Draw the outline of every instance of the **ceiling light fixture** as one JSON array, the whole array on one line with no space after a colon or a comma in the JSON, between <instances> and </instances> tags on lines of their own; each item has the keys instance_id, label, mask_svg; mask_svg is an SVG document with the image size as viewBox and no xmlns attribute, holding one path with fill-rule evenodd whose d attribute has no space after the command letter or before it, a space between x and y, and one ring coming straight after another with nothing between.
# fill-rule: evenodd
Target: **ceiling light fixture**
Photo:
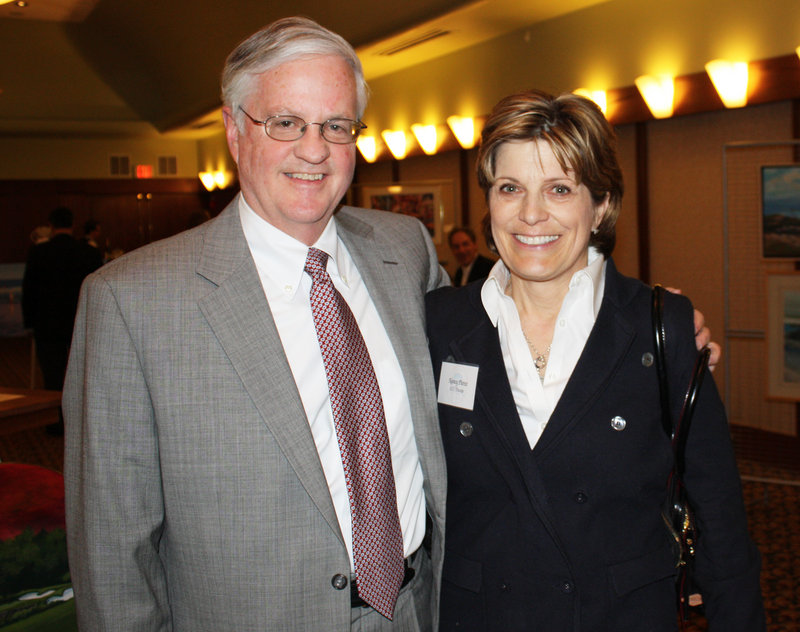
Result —
<instances>
[{"instance_id":1,"label":"ceiling light fixture","mask_svg":"<svg viewBox=\"0 0 800 632\"><path fill-rule=\"evenodd\" d=\"M402 159L406 156L407 148L406 133L402 130L384 130L381 134L392 155L398 160Z\"/></svg>"},{"instance_id":2,"label":"ceiling light fixture","mask_svg":"<svg viewBox=\"0 0 800 632\"><path fill-rule=\"evenodd\" d=\"M375 136L367 136L361 135L357 138L356 143L357 147L364 159L369 163L375 162L377 155L377 144Z\"/></svg>"},{"instance_id":3,"label":"ceiling light fixture","mask_svg":"<svg viewBox=\"0 0 800 632\"><path fill-rule=\"evenodd\" d=\"M424 152L428 155L432 155L436 153L438 147L437 142L437 132L436 125L428 125L414 124L411 129Z\"/></svg>"},{"instance_id":4,"label":"ceiling light fixture","mask_svg":"<svg viewBox=\"0 0 800 632\"><path fill-rule=\"evenodd\" d=\"M204 187L207 191L212 191L216 185L214 176L213 172L198 172L198 176L202 183Z\"/></svg>"},{"instance_id":5,"label":"ceiling light fixture","mask_svg":"<svg viewBox=\"0 0 800 632\"><path fill-rule=\"evenodd\" d=\"M465 117L453 115L447 118L446 121L462 148L467 149L474 147L476 141L475 136L474 118L470 117Z\"/></svg>"},{"instance_id":6,"label":"ceiling light fixture","mask_svg":"<svg viewBox=\"0 0 800 632\"><path fill-rule=\"evenodd\" d=\"M739 62L717 59L706 63L705 68L717 92L726 108L734 108L746 106L747 101L748 71L748 62Z\"/></svg>"},{"instance_id":7,"label":"ceiling light fixture","mask_svg":"<svg viewBox=\"0 0 800 632\"><path fill-rule=\"evenodd\" d=\"M597 90L591 91L584 88L580 88L573 91L576 95L584 97L589 99L595 102L605 116L607 109L607 94L605 90Z\"/></svg>"},{"instance_id":8,"label":"ceiling light fixture","mask_svg":"<svg viewBox=\"0 0 800 632\"><path fill-rule=\"evenodd\" d=\"M674 77L665 75L659 76L647 76L636 77L635 83L645 102L654 117L658 119L667 118L673 115L674 85Z\"/></svg>"},{"instance_id":9,"label":"ceiling light fixture","mask_svg":"<svg viewBox=\"0 0 800 632\"><path fill-rule=\"evenodd\" d=\"M199 172L198 176L206 190L210 192L216 188L223 189L226 187L229 181L229 175L226 171L221 169L214 172L210 171Z\"/></svg>"}]
</instances>

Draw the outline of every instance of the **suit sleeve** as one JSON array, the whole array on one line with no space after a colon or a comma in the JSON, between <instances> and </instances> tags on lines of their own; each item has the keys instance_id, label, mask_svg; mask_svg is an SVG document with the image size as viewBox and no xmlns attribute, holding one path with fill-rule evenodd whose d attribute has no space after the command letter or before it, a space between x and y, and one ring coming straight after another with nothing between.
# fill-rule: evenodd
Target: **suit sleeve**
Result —
<instances>
[{"instance_id":1,"label":"suit sleeve","mask_svg":"<svg viewBox=\"0 0 800 632\"><path fill-rule=\"evenodd\" d=\"M171 626L165 575L159 555L159 542L164 523L163 501L160 481L157 439L149 394L125 316L121 313L112 289L100 275L90 275L84 285L80 300L63 399L66 424L65 443L65 484L69 558L79 624L81 631L110 630L169 630Z\"/></svg>"},{"instance_id":2,"label":"suit sleeve","mask_svg":"<svg viewBox=\"0 0 800 632\"><path fill-rule=\"evenodd\" d=\"M759 582L760 556L749 535L740 479L724 407L710 372L706 371L698 397L688 436L685 454L685 483L696 518L698 530L698 543L695 564L695 580L701 590L711 632L755 632L766 629ZM681 299L665 305L666 318L681 316L667 325L669 331L681 332L674 346L667 340L672 412L675 418L680 411L696 355L690 303Z\"/></svg>"},{"instance_id":3,"label":"suit sleeve","mask_svg":"<svg viewBox=\"0 0 800 632\"><path fill-rule=\"evenodd\" d=\"M437 288L451 285L450 277L442 266L439 264L437 252L426 227L421 222L417 222L422 233L429 260L429 273L427 283L426 292Z\"/></svg>"}]
</instances>

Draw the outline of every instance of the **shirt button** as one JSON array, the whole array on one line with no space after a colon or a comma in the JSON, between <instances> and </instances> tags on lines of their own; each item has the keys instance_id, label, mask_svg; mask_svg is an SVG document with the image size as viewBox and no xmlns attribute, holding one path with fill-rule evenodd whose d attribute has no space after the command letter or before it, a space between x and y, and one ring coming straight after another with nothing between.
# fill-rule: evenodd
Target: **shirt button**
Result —
<instances>
[{"instance_id":1,"label":"shirt button","mask_svg":"<svg viewBox=\"0 0 800 632\"><path fill-rule=\"evenodd\" d=\"M283 287L285 293L289 294L291 293L293 288L292 287L291 285L285 285L284 288Z\"/></svg>"},{"instance_id":2,"label":"shirt button","mask_svg":"<svg viewBox=\"0 0 800 632\"><path fill-rule=\"evenodd\" d=\"M611 427L616 431L620 431L624 430L627 424L626 420L620 416L614 416L611 421Z\"/></svg>"},{"instance_id":3,"label":"shirt button","mask_svg":"<svg viewBox=\"0 0 800 632\"><path fill-rule=\"evenodd\" d=\"M342 590L348 586L348 580L346 576L342 574L335 574L331 580L331 585L337 590Z\"/></svg>"},{"instance_id":4,"label":"shirt button","mask_svg":"<svg viewBox=\"0 0 800 632\"><path fill-rule=\"evenodd\" d=\"M566 323L565 319L560 319L558 324L559 324L560 327L565 327Z\"/></svg>"},{"instance_id":5,"label":"shirt button","mask_svg":"<svg viewBox=\"0 0 800 632\"><path fill-rule=\"evenodd\" d=\"M470 437L473 432L473 427L471 423L467 422L462 422L459 427L460 434L464 437Z\"/></svg>"}]
</instances>

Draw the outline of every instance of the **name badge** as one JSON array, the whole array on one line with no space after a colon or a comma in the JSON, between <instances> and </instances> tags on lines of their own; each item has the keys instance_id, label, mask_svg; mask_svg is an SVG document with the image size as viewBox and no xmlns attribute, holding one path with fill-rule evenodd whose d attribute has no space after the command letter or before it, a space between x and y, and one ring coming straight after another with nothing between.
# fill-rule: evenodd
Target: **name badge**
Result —
<instances>
[{"instance_id":1,"label":"name badge","mask_svg":"<svg viewBox=\"0 0 800 632\"><path fill-rule=\"evenodd\" d=\"M469 410L473 410L479 366L473 365L459 364L448 362L442 362L438 392L438 402L444 404Z\"/></svg>"}]
</instances>

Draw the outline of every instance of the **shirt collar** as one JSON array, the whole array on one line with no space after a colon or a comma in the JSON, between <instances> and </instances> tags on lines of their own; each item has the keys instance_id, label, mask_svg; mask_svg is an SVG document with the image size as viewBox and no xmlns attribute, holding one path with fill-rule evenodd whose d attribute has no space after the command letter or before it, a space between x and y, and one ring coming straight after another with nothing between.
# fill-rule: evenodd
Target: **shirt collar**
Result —
<instances>
[{"instance_id":1,"label":"shirt collar","mask_svg":"<svg viewBox=\"0 0 800 632\"><path fill-rule=\"evenodd\" d=\"M309 247L300 241L277 228L257 214L240 194L239 199L239 209L242 226L250 250L256 260L262 262L264 273L275 283L286 290L289 295L293 296L302 284L305 274L304 269ZM339 271L344 269L341 258L336 222L331 218L323 232L312 246L327 253L329 257L327 267L328 274L333 277L338 276L347 284L346 276Z\"/></svg>"},{"instance_id":2,"label":"shirt collar","mask_svg":"<svg viewBox=\"0 0 800 632\"><path fill-rule=\"evenodd\" d=\"M501 260L497 260L481 289L481 299L485 310L492 324L496 327L500 314L500 302L506 295L505 290L510 280L510 272ZM578 284L578 278L582 276L591 280L593 291L593 299L592 306L595 319L602 303L606 265L605 259L595 247L588 247L588 266L574 273L570 281L570 291Z\"/></svg>"}]
</instances>

